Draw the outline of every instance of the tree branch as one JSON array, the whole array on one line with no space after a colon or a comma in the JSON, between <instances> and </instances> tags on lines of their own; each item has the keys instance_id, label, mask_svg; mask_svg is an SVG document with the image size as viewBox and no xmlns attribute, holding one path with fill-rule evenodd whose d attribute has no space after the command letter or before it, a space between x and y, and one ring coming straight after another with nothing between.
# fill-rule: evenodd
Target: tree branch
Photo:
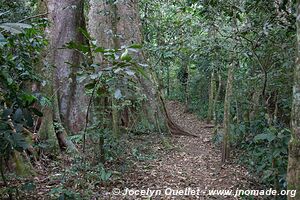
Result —
<instances>
[{"instance_id":1,"label":"tree branch","mask_svg":"<svg viewBox=\"0 0 300 200\"><path fill-rule=\"evenodd\" d=\"M39 14L27 17L28 18L23 19L18 21L18 23L21 23L30 19L41 17L50 14L47 12L45 13Z\"/></svg>"}]
</instances>

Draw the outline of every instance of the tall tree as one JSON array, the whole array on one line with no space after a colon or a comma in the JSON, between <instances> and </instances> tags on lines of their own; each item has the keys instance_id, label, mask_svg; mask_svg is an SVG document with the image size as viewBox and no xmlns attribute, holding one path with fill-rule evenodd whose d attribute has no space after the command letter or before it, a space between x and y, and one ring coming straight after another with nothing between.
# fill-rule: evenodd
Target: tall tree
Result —
<instances>
[{"instance_id":1,"label":"tall tree","mask_svg":"<svg viewBox=\"0 0 300 200\"><path fill-rule=\"evenodd\" d=\"M80 43L84 43L84 38L82 33L78 30L85 28L85 24L83 12L84 1L78 0L64 0L60 1L52 0L48 0L47 5L49 16L48 16L51 24L47 31L49 41L48 58L48 63L54 67L52 74L53 87L52 90L54 99L53 102L53 115L56 122L57 135L61 146L65 146L67 145L64 138L65 133L64 128L69 132L77 132L83 129L85 121L86 106L87 102L84 93L84 89L82 85L77 84L76 75L77 69L81 62L81 55L75 50L63 48L65 47L63 46L72 41Z\"/></svg>"},{"instance_id":2,"label":"tall tree","mask_svg":"<svg viewBox=\"0 0 300 200\"><path fill-rule=\"evenodd\" d=\"M233 46L233 48L232 63L229 65L227 75L227 79L226 92L224 102L224 117L223 121L224 127L224 133L222 151L222 162L224 162L229 158L230 154L230 114L232 99L233 90L234 74L234 68L235 68L239 65L238 61L237 52L236 50L237 46ZM237 15L236 11L233 6L232 9L231 7L233 14L232 19L232 29L234 34L236 35L238 31L237 19ZM238 38L236 36L232 39L237 43L238 42ZM239 1L235 1L236 5Z\"/></svg>"},{"instance_id":3,"label":"tall tree","mask_svg":"<svg viewBox=\"0 0 300 200\"><path fill-rule=\"evenodd\" d=\"M229 157L229 153L230 149L229 148L230 142L229 138L230 130L230 112L232 96L233 78L234 63L233 63L229 65L227 74L228 74L226 89L226 92L224 102L224 122L223 120L224 126L224 133L222 151L222 162L225 162Z\"/></svg>"},{"instance_id":4,"label":"tall tree","mask_svg":"<svg viewBox=\"0 0 300 200\"><path fill-rule=\"evenodd\" d=\"M91 0L90 3L89 22L88 26L92 37L97 39L99 45L108 48L118 48L121 46L128 46L132 44L143 44L143 39L141 31L141 23L139 14L138 1L136 0L128 1L130 0L118 1L105 1ZM138 79L140 85L148 100L144 104L142 113L145 113L147 120L148 118L150 124L156 124L157 128L166 130L168 129L175 134L188 134L181 130L170 118L164 106L164 103L160 93L156 86L156 79L154 75L151 71L151 69L147 69L147 73L149 77L149 80L139 76ZM146 60L143 53L140 53L138 58L140 62L145 62ZM97 59L101 61L101 57Z\"/></svg>"},{"instance_id":5,"label":"tall tree","mask_svg":"<svg viewBox=\"0 0 300 200\"><path fill-rule=\"evenodd\" d=\"M299 199L300 197L300 140L300 1L298 0L297 3L297 19L296 23L297 27L297 56L295 69L294 74L293 100L292 110L291 123L291 127L292 133L290 142L289 147L288 172L287 171L288 186L289 189L297 191L296 197L293 198L289 196L288 199Z\"/></svg>"},{"instance_id":6,"label":"tall tree","mask_svg":"<svg viewBox=\"0 0 300 200\"><path fill-rule=\"evenodd\" d=\"M216 86L215 75L214 71L212 71L211 76L210 86L209 93L209 100L208 107L207 122L210 123L213 118L214 108L213 109L214 105L214 101L216 90Z\"/></svg>"}]
</instances>

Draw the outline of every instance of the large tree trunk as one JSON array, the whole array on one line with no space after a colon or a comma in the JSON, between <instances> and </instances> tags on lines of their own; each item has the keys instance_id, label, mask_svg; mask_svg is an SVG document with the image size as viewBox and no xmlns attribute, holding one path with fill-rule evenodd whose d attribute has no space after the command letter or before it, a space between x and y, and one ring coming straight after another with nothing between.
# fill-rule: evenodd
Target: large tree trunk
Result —
<instances>
[{"instance_id":1,"label":"large tree trunk","mask_svg":"<svg viewBox=\"0 0 300 200\"><path fill-rule=\"evenodd\" d=\"M292 133L291 140L289 146L289 151L288 170L287 175L288 185L288 189L297 191L296 195L297 196L293 198L289 196L288 198L289 200L294 199L300 199L300 20L300 1L298 0L297 7L297 32L298 52L296 63L294 80L293 97L292 116L291 121L291 125Z\"/></svg>"},{"instance_id":2,"label":"large tree trunk","mask_svg":"<svg viewBox=\"0 0 300 200\"><path fill-rule=\"evenodd\" d=\"M132 44L142 44L143 42L141 30L141 24L139 15L138 2L137 0L128 0L113 2L108 1L90 0L89 24L88 25L91 36L97 40L100 46L108 48L112 48L123 46L123 45L128 46ZM187 134L172 122L169 116L166 112L165 106L163 100L161 100L161 95L157 88L157 82L155 77L151 70L152 69L146 69L149 76L149 80L139 76L138 79L141 87L148 99L143 106L145 108L142 112L148 120L150 125L157 124L157 130L162 130L166 131L169 130L174 133L182 133ZM146 60L142 52L138 56L139 62L145 62ZM101 57L95 58L101 61Z\"/></svg>"},{"instance_id":3,"label":"large tree trunk","mask_svg":"<svg viewBox=\"0 0 300 200\"><path fill-rule=\"evenodd\" d=\"M74 149L74 146L66 138L68 132L76 133L84 129L85 122L85 118L87 106L87 100L84 94L84 88L82 84L81 85L77 84L76 74L82 58L80 54L74 50L62 48L69 42L82 43L84 42L84 38L79 29L85 26L83 11L83 1L79 0L62 0L60 1L52 0L47 1L48 16L50 23L47 33L49 41L48 53L47 58L49 65L54 67L52 70L52 93L47 95L52 97L53 108L52 112L55 130L59 145L62 151L68 148ZM50 116L48 120L52 120Z\"/></svg>"},{"instance_id":4,"label":"large tree trunk","mask_svg":"<svg viewBox=\"0 0 300 200\"><path fill-rule=\"evenodd\" d=\"M58 107L59 115L55 115L58 119L54 119L62 122L64 127L71 132L77 132L83 129L85 121L85 116L87 105L87 101L84 92L83 85L77 84L76 75L77 70L81 62L81 55L74 50L68 49L62 49L65 44L71 41L78 43L84 43L84 38L78 28L84 28L83 1L79 0L62 0L58 1L54 0L48 0L47 5L48 6L49 18L51 24L48 30L48 34L50 42L49 55L49 63L55 67L53 74L53 92L57 94L58 105L53 105Z\"/></svg>"}]
</instances>

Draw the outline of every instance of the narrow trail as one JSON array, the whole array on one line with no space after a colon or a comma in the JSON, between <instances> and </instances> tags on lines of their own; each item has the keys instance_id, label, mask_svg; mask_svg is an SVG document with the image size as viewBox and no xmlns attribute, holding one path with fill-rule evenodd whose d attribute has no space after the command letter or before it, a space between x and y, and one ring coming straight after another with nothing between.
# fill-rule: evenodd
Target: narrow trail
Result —
<instances>
[{"instance_id":1,"label":"narrow trail","mask_svg":"<svg viewBox=\"0 0 300 200\"><path fill-rule=\"evenodd\" d=\"M172 137L170 143L174 147L168 150L161 145L159 138L151 143L152 150L159 154L157 158L135 163L133 169L127 174L121 183L115 185L123 191L124 187L137 190L150 188L152 190L161 190L164 192L166 188L178 189L183 190L186 188L199 189L205 191L205 195L202 191L200 196L159 196L148 198L149 199L226 199L238 199L232 196L208 196L208 190L214 189L218 190L223 189L229 190L231 189L235 192L235 188L246 189L249 184L249 180L250 176L244 168L236 164L231 164L221 165L220 148L215 146L212 141L212 136L211 129L203 128L206 124L200 121L194 114L186 113L183 105L175 101L168 101L167 107L173 120L183 128L192 133L200 136L196 138L183 136ZM127 197L125 199L148 199L139 197ZM112 197L112 199L122 199L119 197Z\"/></svg>"}]
</instances>

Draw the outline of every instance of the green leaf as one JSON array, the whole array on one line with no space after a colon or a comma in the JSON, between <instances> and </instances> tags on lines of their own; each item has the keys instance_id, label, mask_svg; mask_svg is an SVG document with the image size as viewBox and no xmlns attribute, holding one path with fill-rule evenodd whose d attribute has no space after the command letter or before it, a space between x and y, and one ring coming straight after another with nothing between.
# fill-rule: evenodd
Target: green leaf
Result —
<instances>
[{"instance_id":1,"label":"green leaf","mask_svg":"<svg viewBox=\"0 0 300 200\"><path fill-rule=\"evenodd\" d=\"M31 105L38 99L36 97L31 94L25 93L23 94L22 94L20 98L21 98L21 99L24 103L22 104Z\"/></svg>"},{"instance_id":2,"label":"green leaf","mask_svg":"<svg viewBox=\"0 0 300 200\"><path fill-rule=\"evenodd\" d=\"M60 195L58 199L61 200L65 200L65 196L64 198L65 194L64 193L60 194Z\"/></svg>"},{"instance_id":3,"label":"green leaf","mask_svg":"<svg viewBox=\"0 0 300 200\"><path fill-rule=\"evenodd\" d=\"M127 61L128 62L132 60L132 57L129 55L128 50L127 48L124 53L121 55L120 59L123 61Z\"/></svg>"},{"instance_id":4,"label":"green leaf","mask_svg":"<svg viewBox=\"0 0 300 200\"><path fill-rule=\"evenodd\" d=\"M3 119L7 120L9 115L11 115L13 111L13 109L5 109L2 114Z\"/></svg>"},{"instance_id":5,"label":"green leaf","mask_svg":"<svg viewBox=\"0 0 300 200\"><path fill-rule=\"evenodd\" d=\"M101 70L100 72L91 74L90 77L92 80L95 80L100 78L102 74Z\"/></svg>"},{"instance_id":6,"label":"green leaf","mask_svg":"<svg viewBox=\"0 0 300 200\"><path fill-rule=\"evenodd\" d=\"M2 16L7 14L11 11L4 11L6 12L1 12L0 15L1 18Z\"/></svg>"},{"instance_id":7,"label":"green leaf","mask_svg":"<svg viewBox=\"0 0 300 200\"><path fill-rule=\"evenodd\" d=\"M268 133L266 134L259 134L254 137L254 139L255 141L266 140L270 142L274 140L276 138L274 134Z\"/></svg>"},{"instance_id":8,"label":"green leaf","mask_svg":"<svg viewBox=\"0 0 300 200\"><path fill-rule=\"evenodd\" d=\"M39 103L42 104L40 105L44 107L47 106L51 106L52 104L51 100L44 96L43 95L40 99L39 97Z\"/></svg>"},{"instance_id":9,"label":"green leaf","mask_svg":"<svg viewBox=\"0 0 300 200\"><path fill-rule=\"evenodd\" d=\"M7 42L6 38L0 33L0 47L3 47Z\"/></svg>"},{"instance_id":10,"label":"green leaf","mask_svg":"<svg viewBox=\"0 0 300 200\"><path fill-rule=\"evenodd\" d=\"M21 186L21 189L24 191L32 191L36 189L36 186L34 182L27 182L25 183Z\"/></svg>"},{"instance_id":11,"label":"green leaf","mask_svg":"<svg viewBox=\"0 0 300 200\"><path fill-rule=\"evenodd\" d=\"M120 89L116 89L115 94L114 92L114 96L117 100L118 99L122 98L121 90Z\"/></svg>"},{"instance_id":12,"label":"green leaf","mask_svg":"<svg viewBox=\"0 0 300 200\"><path fill-rule=\"evenodd\" d=\"M133 69L144 77L144 78L149 79L149 77L147 76L145 71L142 67L138 66ZM141 65L140 63L139 65Z\"/></svg>"},{"instance_id":13,"label":"green leaf","mask_svg":"<svg viewBox=\"0 0 300 200\"><path fill-rule=\"evenodd\" d=\"M21 109L19 107L14 114L13 116L13 120L16 122L20 122L19 123L22 121L23 117L23 113Z\"/></svg>"},{"instance_id":14,"label":"green leaf","mask_svg":"<svg viewBox=\"0 0 300 200\"><path fill-rule=\"evenodd\" d=\"M13 142L13 145L17 151L22 152L22 151L27 149L28 147L29 149L29 145L26 140L24 136L19 133L15 133L11 135L11 138Z\"/></svg>"},{"instance_id":15,"label":"green leaf","mask_svg":"<svg viewBox=\"0 0 300 200\"><path fill-rule=\"evenodd\" d=\"M2 23L1 25L0 23L0 28L4 29L6 31L11 33L12 34L18 34L22 33L24 29L31 28L32 28L32 26L28 24L22 23Z\"/></svg>"},{"instance_id":16,"label":"green leaf","mask_svg":"<svg viewBox=\"0 0 300 200\"><path fill-rule=\"evenodd\" d=\"M89 52L90 49L89 46L73 42L73 41L69 42L64 46L67 48L71 49L75 49L83 53L85 53Z\"/></svg>"},{"instance_id":17,"label":"green leaf","mask_svg":"<svg viewBox=\"0 0 300 200\"><path fill-rule=\"evenodd\" d=\"M26 126L31 127L34 125L34 120L33 120L31 112L30 113L28 109L24 109L23 111L23 115L26 123Z\"/></svg>"},{"instance_id":18,"label":"green leaf","mask_svg":"<svg viewBox=\"0 0 300 200\"><path fill-rule=\"evenodd\" d=\"M8 70L3 70L1 71L0 72L1 73L0 76L2 73L2 75L6 81L8 85L12 85L14 81L10 74L6 71ZM5 65L4 67L6 67Z\"/></svg>"},{"instance_id":19,"label":"green leaf","mask_svg":"<svg viewBox=\"0 0 300 200\"><path fill-rule=\"evenodd\" d=\"M108 181L112 174L113 173L109 171L107 172L103 171L100 176L101 176L101 180L106 181Z\"/></svg>"},{"instance_id":20,"label":"green leaf","mask_svg":"<svg viewBox=\"0 0 300 200\"><path fill-rule=\"evenodd\" d=\"M93 82L89 83L85 85L85 89L89 90L93 89L96 85L96 82Z\"/></svg>"},{"instance_id":21,"label":"green leaf","mask_svg":"<svg viewBox=\"0 0 300 200\"><path fill-rule=\"evenodd\" d=\"M142 45L138 44L133 44L131 45L127 48L140 49L142 48Z\"/></svg>"},{"instance_id":22,"label":"green leaf","mask_svg":"<svg viewBox=\"0 0 300 200\"><path fill-rule=\"evenodd\" d=\"M96 53L103 53L107 51L105 49L101 47L97 47L94 51Z\"/></svg>"},{"instance_id":23,"label":"green leaf","mask_svg":"<svg viewBox=\"0 0 300 200\"><path fill-rule=\"evenodd\" d=\"M80 27L79 30L84 36L86 39L91 40L92 40L92 38L86 29L84 29Z\"/></svg>"}]
</instances>

